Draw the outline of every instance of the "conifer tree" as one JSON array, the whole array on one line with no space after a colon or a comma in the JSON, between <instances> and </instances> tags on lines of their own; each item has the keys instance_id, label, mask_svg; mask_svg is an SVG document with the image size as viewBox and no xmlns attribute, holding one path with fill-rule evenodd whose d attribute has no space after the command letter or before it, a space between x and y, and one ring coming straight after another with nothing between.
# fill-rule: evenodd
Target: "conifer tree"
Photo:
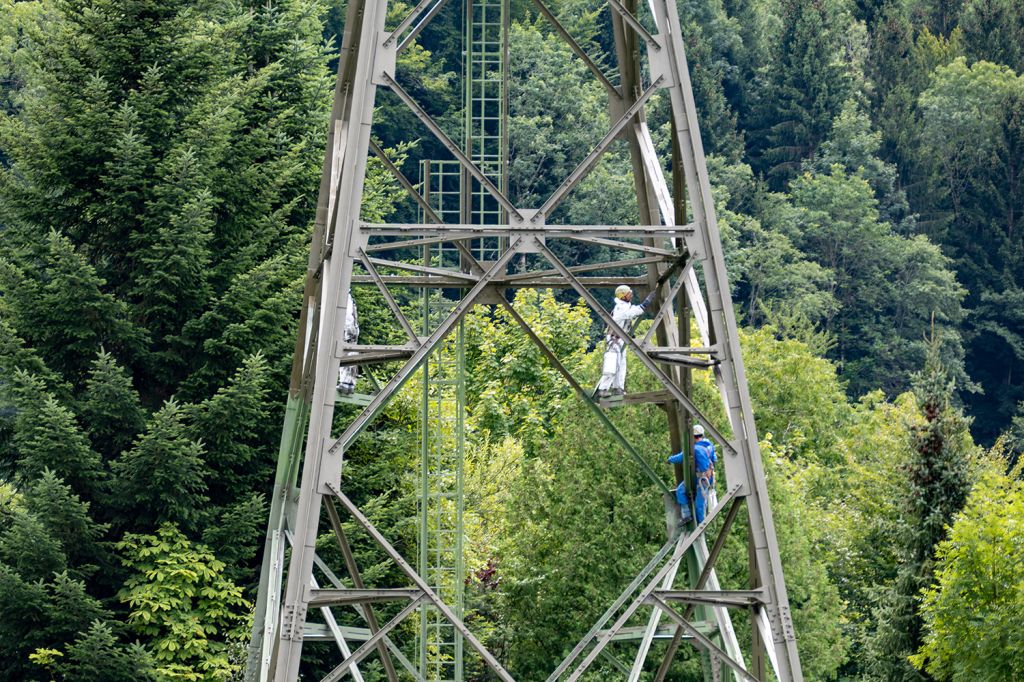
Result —
<instances>
[{"instance_id":1,"label":"conifer tree","mask_svg":"<svg viewBox=\"0 0 1024 682\"><path fill-rule=\"evenodd\" d=\"M75 381L83 377L92 358L102 345L131 357L140 355L144 342L144 335L127 320L127 306L104 290L105 283L69 239L53 231L41 239L28 228L20 227L9 231L7 248L11 253L11 259L5 263L0 249L0 295L7 300L13 326L27 343L35 348L50 368L59 372L68 380Z\"/></svg>"},{"instance_id":2,"label":"conifer tree","mask_svg":"<svg viewBox=\"0 0 1024 682\"><path fill-rule=\"evenodd\" d=\"M1024 73L1024 46L1020 37L1024 34L1024 4L1013 0L968 0L964 4L958 28L963 31L965 52L975 60L985 60L1010 67L1019 74Z\"/></svg>"},{"instance_id":3,"label":"conifer tree","mask_svg":"<svg viewBox=\"0 0 1024 682\"><path fill-rule=\"evenodd\" d=\"M101 567L109 568L109 558L101 543L108 525L96 523L90 515L90 503L81 500L54 472L47 470L25 490L24 500L26 510L43 524L50 538L57 542L66 558L69 575L73 578L88 579Z\"/></svg>"},{"instance_id":4,"label":"conifer tree","mask_svg":"<svg viewBox=\"0 0 1024 682\"><path fill-rule=\"evenodd\" d=\"M31 582L46 580L54 574L65 571L67 567L67 558L58 539L54 538L44 523L34 515L24 509L20 509L9 515L0 537L0 562L14 569L21 579Z\"/></svg>"},{"instance_id":5,"label":"conifer tree","mask_svg":"<svg viewBox=\"0 0 1024 682\"><path fill-rule=\"evenodd\" d=\"M125 645L118 640L110 624L95 620L67 649L53 667L66 681L85 682L146 682L156 679L152 657L146 649L137 643Z\"/></svg>"},{"instance_id":6,"label":"conifer tree","mask_svg":"<svg viewBox=\"0 0 1024 682\"><path fill-rule=\"evenodd\" d=\"M101 350L94 360L79 403L78 413L84 427L88 432L94 448L108 461L120 454L145 427L145 415L141 407L139 397L127 372L110 353Z\"/></svg>"},{"instance_id":7,"label":"conifer tree","mask_svg":"<svg viewBox=\"0 0 1024 682\"><path fill-rule=\"evenodd\" d=\"M22 577L17 570L0 561L0 680L46 680L43 671L30 662L29 655L41 648L59 649L76 637L78 633L87 631L93 622L107 619L109 614L96 599L87 594L84 584L71 578L64 572L50 576L45 580Z\"/></svg>"},{"instance_id":8,"label":"conifer tree","mask_svg":"<svg viewBox=\"0 0 1024 682\"><path fill-rule=\"evenodd\" d=\"M20 479L29 482L39 479L47 469L56 473L78 494L87 499L99 499L106 485L106 474L100 456L92 449L78 425L74 414L58 402L38 378L22 370L16 370L13 379L14 405L17 411L12 439L12 446L17 458L17 472Z\"/></svg>"},{"instance_id":9,"label":"conifer tree","mask_svg":"<svg viewBox=\"0 0 1024 682\"><path fill-rule=\"evenodd\" d=\"M758 104L760 123L753 143L752 158L756 169L771 178L773 187L780 190L797 171L801 161L812 155L829 132L834 114L851 93L850 81L840 61L844 18L837 3L832 0L783 0L780 19L782 30L772 66L765 74L765 84Z\"/></svg>"},{"instance_id":10,"label":"conifer tree","mask_svg":"<svg viewBox=\"0 0 1024 682\"><path fill-rule=\"evenodd\" d=\"M894 581L884 592L875 614L878 627L869 644L869 669L874 678L888 682L907 682L931 678L912 667L908 657L916 653L923 640L923 623L919 610L921 589L931 584L934 573L934 554L936 545L944 539L956 513L961 510L969 492L968 463L973 447L968 429L969 423L952 403L954 385L941 362L938 346L932 342L924 368L916 380L914 388L923 421L910 427L914 455L905 472L909 484L901 537L896 539L904 554Z\"/></svg>"},{"instance_id":11,"label":"conifer tree","mask_svg":"<svg viewBox=\"0 0 1024 682\"><path fill-rule=\"evenodd\" d=\"M137 438L132 447L112 463L114 503L128 516L121 523L130 521L131 528L154 528L169 521L187 528L196 528L205 512L208 470L203 459L203 445L191 437L183 419L183 409L173 400L166 403L151 419L142 435Z\"/></svg>"},{"instance_id":12,"label":"conifer tree","mask_svg":"<svg viewBox=\"0 0 1024 682\"><path fill-rule=\"evenodd\" d=\"M267 403L267 364L261 353L248 357L228 385L218 391L216 395L200 404L186 408L194 439L203 443L205 460L210 474L209 496L214 505L221 505L242 497L270 478L274 462L272 448L267 447L271 436L260 427L266 423L270 407Z\"/></svg>"},{"instance_id":13,"label":"conifer tree","mask_svg":"<svg viewBox=\"0 0 1024 682\"><path fill-rule=\"evenodd\" d=\"M71 390L59 381L57 375L51 371L32 349L26 346L9 322L9 315L5 315L4 299L0 298L0 477L13 480L15 473L15 464L18 458L12 442L15 420L18 412L12 379L18 369L29 372L41 381L49 389L65 397Z\"/></svg>"}]
</instances>

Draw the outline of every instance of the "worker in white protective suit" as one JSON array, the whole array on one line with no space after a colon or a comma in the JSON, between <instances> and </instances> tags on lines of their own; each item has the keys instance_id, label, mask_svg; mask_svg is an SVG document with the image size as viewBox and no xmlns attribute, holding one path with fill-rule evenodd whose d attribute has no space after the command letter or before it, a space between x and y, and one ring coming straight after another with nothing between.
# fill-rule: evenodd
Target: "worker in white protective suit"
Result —
<instances>
[{"instance_id":1,"label":"worker in white protective suit","mask_svg":"<svg viewBox=\"0 0 1024 682\"><path fill-rule=\"evenodd\" d=\"M356 305L349 291L346 309L346 315L344 331L344 343L357 343L359 332ZM353 393L358 375L358 365L344 365L340 367L337 388L338 393L348 395Z\"/></svg>"},{"instance_id":2,"label":"worker in white protective suit","mask_svg":"<svg viewBox=\"0 0 1024 682\"><path fill-rule=\"evenodd\" d=\"M606 337L606 349L603 360L602 376L597 388L597 396L601 398L624 394L626 375L626 364L625 341L609 328ZM653 291L638 305L632 305L633 291L628 285L619 285L615 291L616 300L612 313L613 320L628 333L631 331L634 321L644 313L646 308L653 299Z\"/></svg>"}]
</instances>

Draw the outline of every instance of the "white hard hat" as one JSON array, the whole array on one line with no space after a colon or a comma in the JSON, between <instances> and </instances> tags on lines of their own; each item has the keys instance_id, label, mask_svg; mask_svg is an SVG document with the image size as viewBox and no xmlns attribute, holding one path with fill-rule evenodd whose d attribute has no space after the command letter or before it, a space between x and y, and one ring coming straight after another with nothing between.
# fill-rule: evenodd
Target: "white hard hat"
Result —
<instances>
[{"instance_id":1,"label":"white hard hat","mask_svg":"<svg viewBox=\"0 0 1024 682\"><path fill-rule=\"evenodd\" d=\"M632 293L632 289L627 285L622 284L618 286L615 290L615 297L618 299L622 299L628 294Z\"/></svg>"},{"instance_id":2,"label":"white hard hat","mask_svg":"<svg viewBox=\"0 0 1024 682\"><path fill-rule=\"evenodd\" d=\"M696 436L704 436L705 432L704 427L698 424L693 427L693 434Z\"/></svg>"}]
</instances>

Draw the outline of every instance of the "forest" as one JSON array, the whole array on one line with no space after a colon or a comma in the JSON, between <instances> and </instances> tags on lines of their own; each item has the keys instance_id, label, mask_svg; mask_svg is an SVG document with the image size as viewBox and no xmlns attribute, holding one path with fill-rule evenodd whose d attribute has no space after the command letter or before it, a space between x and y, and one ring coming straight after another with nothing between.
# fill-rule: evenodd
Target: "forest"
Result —
<instances>
[{"instance_id":1,"label":"forest","mask_svg":"<svg viewBox=\"0 0 1024 682\"><path fill-rule=\"evenodd\" d=\"M344 16L342 0L0 0L0 679L97 682L242 679ZM806 680L891 681L1024 679L1024 321L1024 4L1017 0L677 0ZM479 306L466 317L466 621L518 680L543 680L665 538L662 500L504 310ZM606 93L527 0L511 0L509 190L520 206L548 195L608 129ZM414 380L346 456L345 490L407 556L415 555L419 400ZM450 3L397 63L401 82L453 131L461 121L461 27L458 3ZM601 326L572 292L523 290L513 302L578 377L601 375ZM614 147L559 210L566 222L627 224L638 219L627 149ZM446 156L433 138L398 145L416 122L394 97L379 97L374 132L412 178L420 160ZM550 8L601 65L615 61L606 2L551 0ZM639 406L613 420L668 480L666 419L656 406ZM371 159L363 212L366 220L416 220L416 208L379 163ZM385 339L389 314L355 289L364 339ZM725 586L745 577L746 546L731 539L717 567ZM395 570L367 541L355 540L361 566L375 580ZM697 372L693 398L713 416L722 414L710 377ZM699 655L681 654L668 679L704 680ZM631 369L629 391L652 388L651 376ZM387 7L392 26L413 6L398 0ZM489 679L479 661L467 659L467 680ZM366 680L386 680L378 663L361 667ZM657 144L668 145L668 128L652 129Z\"/></svg>"}]
</instances>

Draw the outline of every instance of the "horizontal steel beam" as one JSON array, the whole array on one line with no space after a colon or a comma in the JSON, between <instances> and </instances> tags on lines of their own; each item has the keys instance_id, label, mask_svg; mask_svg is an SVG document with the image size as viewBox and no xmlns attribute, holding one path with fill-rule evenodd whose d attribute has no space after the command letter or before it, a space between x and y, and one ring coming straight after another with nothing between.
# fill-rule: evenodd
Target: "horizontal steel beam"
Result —
<instances>
[{"instance_id":1,"label":"horizontal steel beam","mask_svg":"<svg viewBox=\"0 0 1024 682\"><path fill-rule=\"evenodd\" d=\"M666 262L666 257L643 257L573 266L569 268L571 272L576 273L589 272L608 269L614 269L626 267L633 267L655 263ZM537 277L558 276L559 272L554 269L522 272L504 278L503 282L511 282L519 280L532 279Z\"/></svg>"},{"instance_id":2,"label":"horizontal steel beam","mask_svg":"<svg viewBox=\"0 0 1024 682\"><path fill-rule=\"evenodd\" d=\"M681 253L668 249L660 248L644 244L605 239L594 237L589 237L574 235L564 235L568 238L578 241L582 241L593 244L607 246L614 249L629 250L675 258L679 257ZM692 227L692 225L683 225L684 228Z\"/></svg>"},{"instance_id":3,"label":"horizontal steel beam","mask_svg":"<svg viewBox=\"0 0 1024 682\"><path fill-rule=\"evenodd\" d=\"M695 590L665 590L655 591L655 595L668 602L677 601L675 602L731 606L742 608L757 604L766 603L766 593L762 588L755 590L729 590L717 591Z\"/></svg>"},{"instance_id":4,"label":"horizontal steel beam","mask_svg":"<svg viewBox=\"0 0 1024 682\"><path fill-rule=\"evenodd\" d=\"M623 628L612 635L611 642L633 641L641 639L644 635L646 630L646 626L636 626ZM674 629L667 626L658 629L654 635L655 639L667 639L672 637L674 633ZM608 632L602 630L597 633L598 637L605 635Z\"/></svg>"},{"instance_id":5,"label":"horizontal steel beam","mask_svg":"<svg viewBox=\"0 0 1024 682\"><path fill-rule=\"evenodd\" d=\"M344 606L369 603L409 600L417 599L423 595L422 589L331 589L312 589L309 603L309 607L336 606Z\"/></svg>"},{"instance_id":6,"label":"horizontal steel beam","mask_svg":"<svg viewBox=\"0 0 1024 682\"><path fill-rule=\"evenodd\" d=\"M655 594L651 594L645 599L645 603L651 604L662 611L682 629L687 633L692 636L696 644L704 650L717 657L728 666L741 678L753 682L760 682L745 669L742 664L732 659L728 654L700 632L694 625L686 620L667 603Z\"/></svg>"},{"instance_id":7,"label":"horizontal steel beam","mask_svg":"<svg viewBox=\"0 0 1024 682\"><path fill-rule=\"evenodd\" d=\"M391 351L379 351L353 352L348 355L343 355L340 359L340 364L343 366L378 363L410 358L415 351L409 350L393 350Z\"/></svg>"},{"instance_id":8,"label":"horizontal steel beam","mask_svg":"<svg viewBox=\"0 0 1024 682\"><path fill-rule=\"evenodd\" d=\"M660 354L653 352L648 352L649 357L660 363L673 364L701 369L705 369L713 367L721 363L717 360L708 360L684 355L663 353L665 354Z\"/></svg>"},{"instance_id":9,"label":"horizontal steel beam","mask_svg":"<svg viewBox=\"0 0 1024 682\"><path fill-rule=\"evenodd\" d=\"M672 237L692 234L695 228L693 224L678 226L640 225L578 225L535 223L528 223L507 225L487 224L482 225L446 223L369 223L363 222L358 224L359 230L371 236L418 236L434 238L444 235L451 235L451 240L485 236L504 237L526 235L545 237L609 236L626 237ZM674 256L679 256L673 252L667 252ZM640 245L634 245L638 250Z\"/></svg>"},{"instance_id":10,"label":"horizontal steel beam","mask_svg":"<svg viewBox=\"0 0 1024 682\"><path fill-rule=\"evenodd\" d=\"M390 286L453 288L467 289L475 285L471 282L453 278L425 276L391 276L383 275L382 279ZM545 277L533 279L508 281L496 279L493 285L505 288L551 288L556 289L571 288L572 284L561 277ZM633 287L642 287L647 285L647 277L623 277L596 276L576 278L580 283L589 288L614 288L623 284ZM367 275L353 275L352 284L374 284L372 278Z\"/></svg>"}]
</instances>

